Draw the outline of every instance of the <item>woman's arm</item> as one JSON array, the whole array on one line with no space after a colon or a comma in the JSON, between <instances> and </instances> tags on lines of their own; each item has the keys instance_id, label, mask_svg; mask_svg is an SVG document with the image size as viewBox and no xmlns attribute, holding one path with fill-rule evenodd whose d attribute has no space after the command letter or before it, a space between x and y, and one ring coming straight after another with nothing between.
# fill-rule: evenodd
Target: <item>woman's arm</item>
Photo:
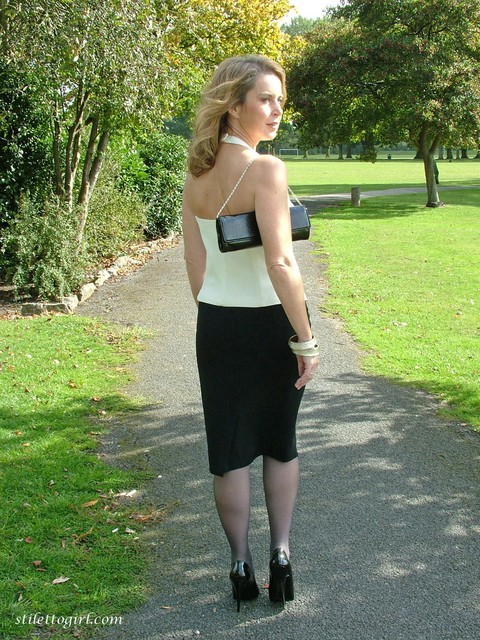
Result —
<instances>
[{"instance_id":1,"label":"woman's arm","mask_svg":"<svg viewBox=\"0 0 480 640\"><path fill-rule=\"evenodd\" d=\"M283 162L271 156L264 156L256 162L255 187L255 210L263 244L268 272L275 290L298 337L299 341L311 340L312 334L305 306L305 297L302 278L293 251L290 216L288 205L288 192L286 170Z\"/></svg>"},{"instance_id":2,"label":"woman's arm","mask_svg":"<svg viewBox=\"0 0 480 640\"><path fill-rule=\"evenodd\" d=\"M272 156L263 156L255 162L255 211L265 253L266 264L270 278L287 316L298 338L298 342L305 342L313 338L305 303L305 296L302 278L293 251L290 215L288 205L288 193L286 167L283 162ZM297 388L304 386L312 376L318 364L318 358L307 356L297 356L300 377L296 384Z\"/></svg>"},{"instance_id":3,"label":"woman's arm","mask_svg":"<svg viewBox=\"0 0 480 640\"><path fill-rule=\"evenodd\" d=\"M191 289L195 301L198 305L197 297L203 283L205 273L206 261L206 253L201 236L200 231L193 212L189 204L189 195L190 183L192 177L188 176L185 184L182 203L182 223L184 247L184 257Z\"/></svg>"}]
</instances>

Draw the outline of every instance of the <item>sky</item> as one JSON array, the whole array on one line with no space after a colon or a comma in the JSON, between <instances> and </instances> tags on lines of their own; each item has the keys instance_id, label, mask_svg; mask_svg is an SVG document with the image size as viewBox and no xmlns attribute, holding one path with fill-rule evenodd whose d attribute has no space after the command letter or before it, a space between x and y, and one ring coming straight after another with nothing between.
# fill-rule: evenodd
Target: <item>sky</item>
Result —
<instances>
[{"instance_id":1,"label":"sky","mask_svg":"<svg viewBox=\"0 0 480 640\"><path fill-rule=\"evenodd\" d=\"M340 5L340 0L290 0L290 3L297 9L298 13L292 12L289 14L289 18L298 15L308 18L315 18L323 16L325 9L330 7Z\"/></svg>"}]
</instances>

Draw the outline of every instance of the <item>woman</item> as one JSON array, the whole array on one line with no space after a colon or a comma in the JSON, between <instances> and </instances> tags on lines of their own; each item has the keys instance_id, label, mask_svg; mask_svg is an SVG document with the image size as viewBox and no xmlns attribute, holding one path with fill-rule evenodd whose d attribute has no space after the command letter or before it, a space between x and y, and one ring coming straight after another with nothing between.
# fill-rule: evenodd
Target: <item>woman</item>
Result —
<instances>
[{"instance_id":1,"label":"woman","mask_svg":"<svg viewBox=\"0 0 480 640\"><path fill-rule=\"evenodd\" d=\"M293 579L289 553L289 536L298 487L298 456L296 447L295 424L305 385L313 376L318 364L318 348L312 335L301 276L292 249L287 180L284 162L272 156L256 154L258 142L274 140L280 124L285 98L285 73L278 64L263 56L249 55L227 59L219 65L202 96L189 155L189 172L185 184L183 202L183 229L186 265L192 292L198 306L197 337L197 357L207 438L210 470L214 477L214 494L217 510L231 549L232 565L230 577L238 611L241 601L255 598L259 594L248 539L250 508L250 465L257 456L263 456L263 475L271 544L269 596L275 603L293 599ZM223 214L235 214L255 210L263 246L229 253L220 253L216 235L216 216Z\"/></svg>"}]
</instances>

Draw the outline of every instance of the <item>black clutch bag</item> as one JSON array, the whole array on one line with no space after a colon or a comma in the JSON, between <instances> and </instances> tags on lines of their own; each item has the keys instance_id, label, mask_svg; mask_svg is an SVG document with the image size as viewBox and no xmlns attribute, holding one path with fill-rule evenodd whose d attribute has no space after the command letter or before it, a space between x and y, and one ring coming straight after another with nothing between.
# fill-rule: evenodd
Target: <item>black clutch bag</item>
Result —
<instances>
[{"instance_id":1,"label":"black clutch bag","mask_svg":"<svg viewBox=\"0 0 480 640\"><path fill-rule=\"evenodd\" d=\"M255 211L233 215L219 215L216 219L216 226L219 250L223 253L259 246L262 244L261 238L256 219ZM292 241L309 239L310 234L311 224L307 210L302 204L290 206L290 210L292 233Z\"/></svg>"}]
</instances>

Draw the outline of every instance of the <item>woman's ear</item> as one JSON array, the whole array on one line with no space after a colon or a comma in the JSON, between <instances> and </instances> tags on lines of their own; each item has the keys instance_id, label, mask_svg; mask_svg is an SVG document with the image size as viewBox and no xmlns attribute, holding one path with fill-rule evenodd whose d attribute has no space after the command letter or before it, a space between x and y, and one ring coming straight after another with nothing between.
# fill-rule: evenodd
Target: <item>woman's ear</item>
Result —
<instances>
[{"instance_id":1,"label":"woman's ear","mask_svg":"<svg viewBox=\"0 0 480 640\"><path fill-rule=\"evenodd\" d=\"M240 115L241 105L242 104L238 103L237 104L229 109L228 110L228 114L232 117L238 119Z\"/></svg>"}]
</instances>

